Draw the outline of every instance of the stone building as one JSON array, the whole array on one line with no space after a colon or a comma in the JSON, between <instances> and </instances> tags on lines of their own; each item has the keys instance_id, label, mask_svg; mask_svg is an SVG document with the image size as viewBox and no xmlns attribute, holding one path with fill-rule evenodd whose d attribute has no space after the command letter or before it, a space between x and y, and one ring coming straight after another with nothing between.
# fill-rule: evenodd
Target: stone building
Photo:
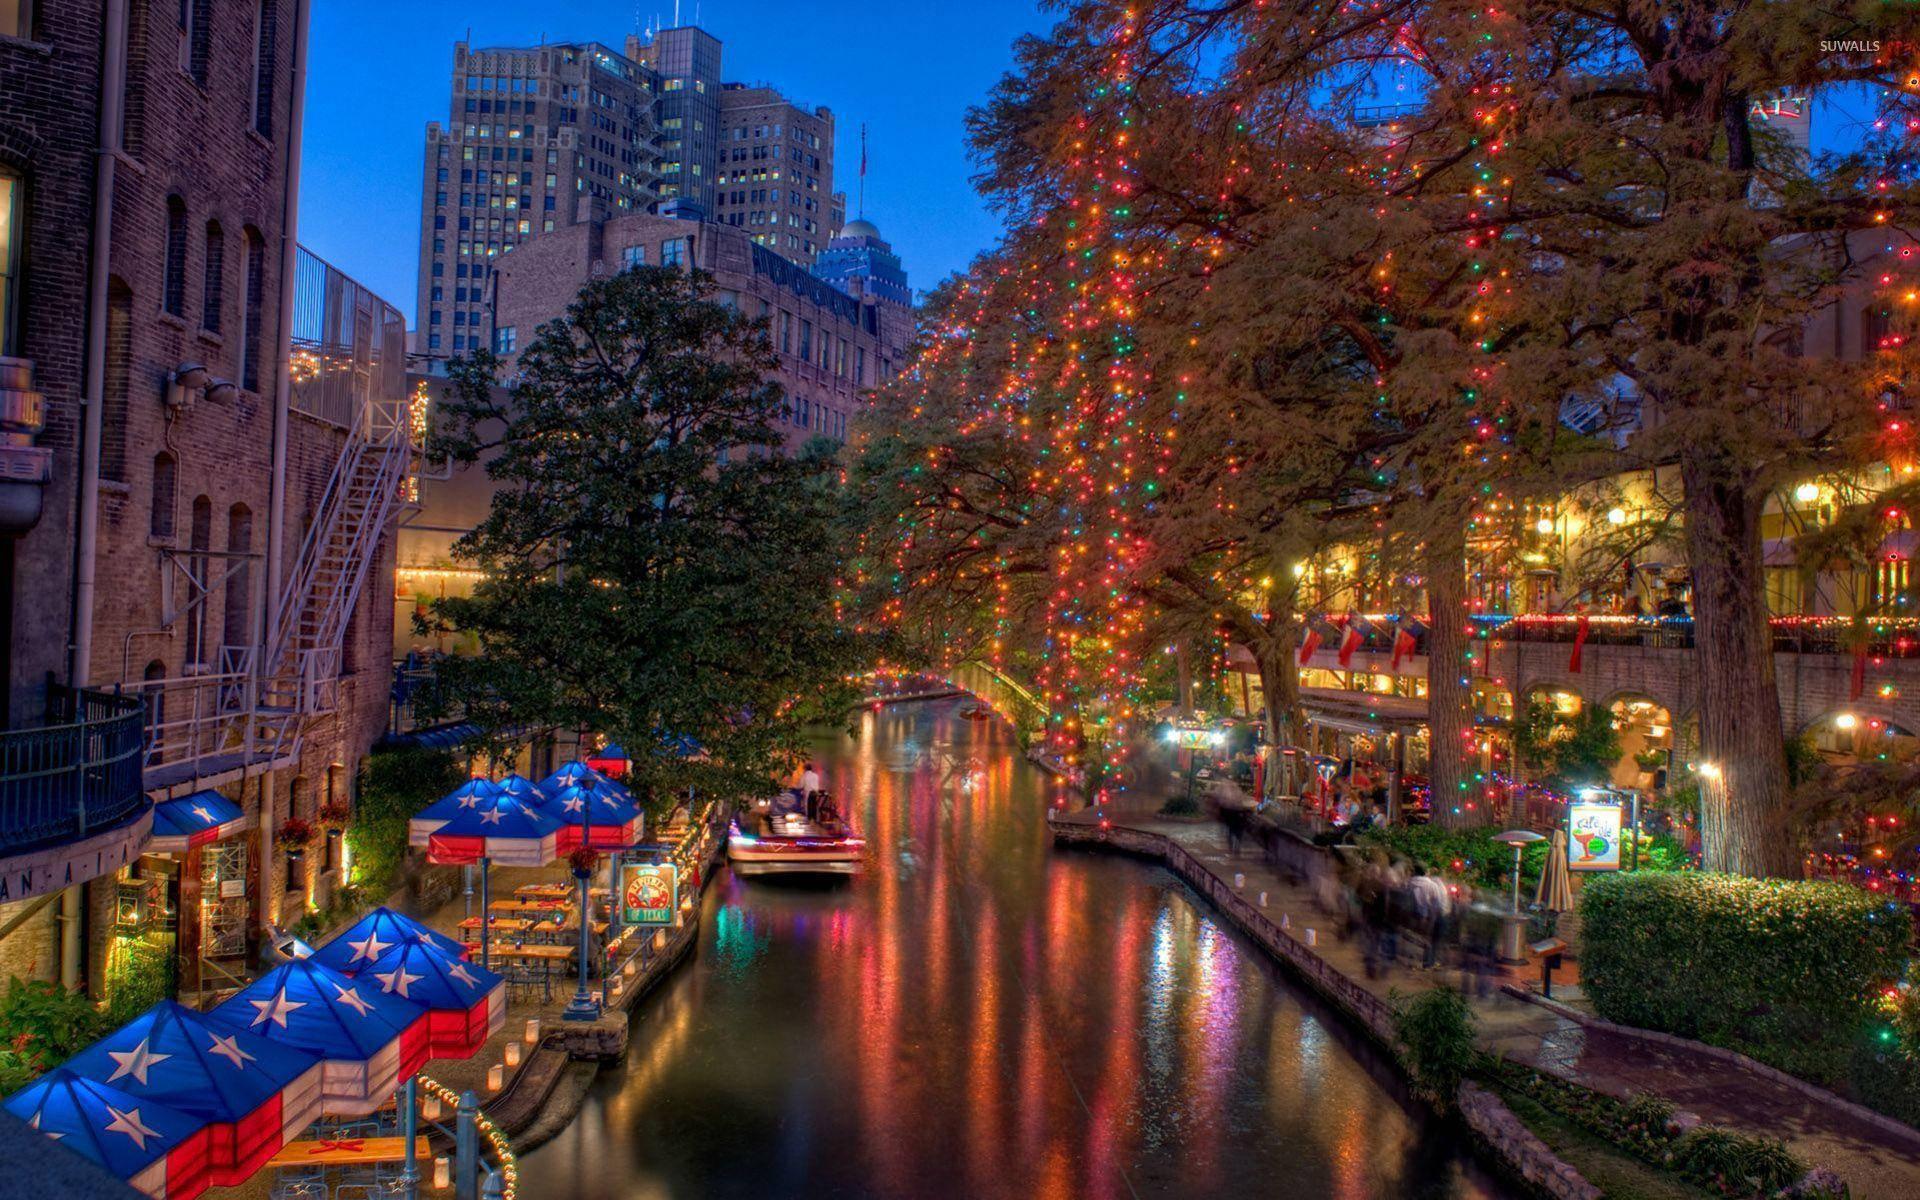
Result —
<instances>
[{"instance_id":1,"label":"stone building","mask_svg":"<svg viewBox=\"0 0 1920 1200\"><path fill-rule=\"evenodd\" d=\"M0 370L0 507L16 518L6 537L8 726L0 752L0 971L107 989L130 958L155 958L184 991L225 986L251 973L265 930L324 902L343 869L338 835L317 832L344 811L359 762L385 718L391 635L384 569L374 570L413 459L399 313L294 245L305 0L212 0L187 6L46 1L25 7L31 24L0 32L0 321L6 332ZM152 840L155 818L197 821L210 791L238 805L238 816L170 849ZM317 830L310 849L276 836L295 817Z\"/></svg>"}]
</instances>

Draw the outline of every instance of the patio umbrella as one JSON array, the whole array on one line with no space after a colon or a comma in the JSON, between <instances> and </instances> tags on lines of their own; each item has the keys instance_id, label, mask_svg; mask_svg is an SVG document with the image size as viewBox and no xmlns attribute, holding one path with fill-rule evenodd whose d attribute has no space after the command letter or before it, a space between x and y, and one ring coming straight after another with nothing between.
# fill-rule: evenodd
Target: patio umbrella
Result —
<instances>
[{"instance_id":1,"label":"patio umbrella","mask_svg":"<svg viewBox=\"0 0 1920 1200\"><path fill-rule=\"evenodd\" d=\"M523 801L537 804L541 798L538 785L532 781L516 773L511 773L497 781L496 786L503 792Z\"/></svg>"},{"instance_id":2,"label":"patio umbrella","mask_svg":"<svg viewBox=\"0 0 1920 1200\"><path fill-rule=\"evenodd\" d=\"M1553 832L1545 866L1536 891L1535 904L1549 912L1560 913L1572 911L1574 906L1567 863L1567 838L1564 829L1557 829Z\"/></svg>"},{"instance_id":3,"label":"patio umbrella","mask_svg":"<svg viewBox=\"0 0 1920 1200\"><path fill-rule=\"evenodd\" d=\"M428 861L442 865L489 861L510 866L545 866L558 856L558 822L544 810L496 789L494 796L477 807L465 809L433 831L427 839Z\"/></svg>"},{"instance_id":4,"label":"patio umbrella","mask_svg":"<svg viewBox=\"0 0 1920 1200\"><path fill-rule=\"evenodd\" d=\"M155 1199L190 1200L208 1187L206 1121L59 1067L8 1097L4 1106L12 1114Z\"/></svg>"},{"instance_id":5,"label":"patio umbrella","mask_svg":"<svg viewBox=\"0 0 1920 1200\"><path fill-rule=\"evenodd\" d=\"M396 995L428 1009L430 1055L437 1058L468 1058L483 1047L490 1036L503 1027L506 1013L505 978L430 943L416 941L397 945L359 974L361 980L372 980L383 992Z\"/></svg>"},{"instance_id":6,"label":"patio umbrella","mask_svg":"<svg viewBox=\"0 0 1920 1200\"><path fill-rule=\"evenodd\" d=\"M186 797L163 801L154 806L152 833L147 849L155 853L182 853L191 848L219 840L240 827L244 821L244 814L238 805L216 791L202 790Z\"/></svg>"},{"instance_id":7,"label":"patio umbrella","mask_svg":"<svg viewBox=\"0 0 1920 1200\"><path fill-rule=\"evenodd\" d=\"M433 832L456 816L473 811L502 794L501 786L484 778L474 777L420 811L409 822L409 845L426 847Z\"/></svg>"},{"instance_id":8,"label":"patio umbrella","mask_svg":"<svg viewBox=\"0 0 1920 1200\"><path fill-rule=\"evenodd\" d=\"M300 959L270 971L208 1013L209 1020L223 1027L261 1034L281 1044L304 1050L321 1059L321 1104L327 1114L365 1116L381 1107L403 1080L416 1075L428 1057L428 1017L425 1008L401 997L381 992L376 984L344 975L310 959Z\"/></svg>"},{"instance_id":9,"label":"patio umbrella","mask_svg":"<svg viewBox=\"0 0 1920 1200\"><path fill-rule=\"evenodd\" d=\"M317 1057L260 1035L214 1024L208 1017L170 1000L161 1002L70 1059L64 1066L74 1073L121 1090L142 1101L152 1100L205 1122L208 1181L215 1186L234 1186L244 1182L319 1116L322 1070Z\"/></svg>"},{"instance_id":10,"label":"patio umbrella","mask_svg":"<svg viewBox=\"0 0 1920 1200\"><path fill-rule=\"evenodd\" d=\"M465 956L465 944L457 939L440 933L417 921L385 907L375 909L346 930L339 933L312 953L313 960L349 976L358 974L396 946L412 944L429 945L456 958Z\"/></svg>"},{"instance_id":11,"label":"patio umbrella","mask_svg":"<svg viewBox=\"0 0 1920 1200\"><path fill-rule=\"evenodd\" d=\"M562 854L584 845L601 848L629 846L640 839L644 822L638 805L606 786L576 784L560 791L547 801L543 811L560 822L559 848Z\"/></svg>"},{"instance_id":12,"label":"patio umbrella","mask_svg":"<svg viewBox=\"0 0 1920 1200\"><path fill-rule=\"evenodd\" d=\"M573 760L562 765L538 783L537 787L543 795L550 797L571 786L602 777L586 763L579 760Z\"/></svg>"},{"instance_id":13,"label":"patio umbrella","mask_svg":"<svg viewBox=\"0 0 1920 1200\"><path fill-rule=\"evenodd\" d=\"M616 743L610 743L586 759L586 765L595 771L611 778L617 778L624 775L630 765L629 757L623 748Z\"/></svg>"}]
</instances>

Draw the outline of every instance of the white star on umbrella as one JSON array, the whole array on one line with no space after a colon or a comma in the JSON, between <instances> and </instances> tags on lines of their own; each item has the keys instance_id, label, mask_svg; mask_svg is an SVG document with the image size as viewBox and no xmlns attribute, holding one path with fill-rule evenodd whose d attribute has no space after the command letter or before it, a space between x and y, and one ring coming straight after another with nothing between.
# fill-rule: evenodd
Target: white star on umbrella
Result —
<instances>
[{"instance_id":1,"label":"white star on umbrella","mask_svg":"<svg viewBox=\"0 0 1920 1200\"><path fill-rule=\"evenodd\" d=\"M282 1028L287 1028L287 1018L294 1010L305 1006L305 1002L294 1002L289 1000L284 987L269 1001L254 1000L249 1001L258 1011L251 1025L258 1026L270 1021Z\"/></svg>"},{"instance_id":2,"label":"white star on umbrella","mask_svg":"<svg viewBox=\"0 0 1920 1200\"><path fill-rule=\"evenodd\" d=\"M410 998L408 989L411 982L424 978L424 976L407 972L403 965L392 972L374 974L382 983L384 992L396 993L403 998Z\"/></svg>"},{"instance_id":3,"label":"white star on umbrella","mask_svg":"<svg viewBox=\"0 0 1920 1200\"><path fill-rule=\"evenodd\" d=\"M344 987L336 984L337 997L341 1003L353 1008L360 1015L364 1017L369 1014L369 1006L366 1000L358 994L356 989L349 987Z\"/></svg>"},{"instance_id":4,"label":"white star on umbrella","mask_svg":"<svg viewBox=\"0 0 1920 1200\"><path fill-rule=\"evenodd\" d=\"M36 1112L27 1122L30 1127L40 1131L53 1140L60 1140L66 1135L62 1132L42 1130L40 1123L40 1113Z\"/></svg>"},{"instance_id":5,"label":"white star on umbrella","mask_svg":"<svg viewBox=\"0 0 1920 1200\"><path fill-rule=\"evenodd\" d=\"M214 820L213 814L204 805L194 805L191 810L195 815L199 816L203 820L211 824Z\"/></svg>"},{"instance_id":6,"label":"white star on umbrella","mask_svg":"<svg viewBox=\"0 0 1920 1200\"><path fill-rule=\"evenodd\" d=\"M475 793L470 793L460 798L458 807L465 809L478 807L481 798Z\"/></svg>"},{"instance_id":7,"label":"white star on umbrella","mask_svg":"<svg viewBox=\"0 0 1920 1200\"><path fill-rule=\"evenodd\" d=\"M480 819L482 824L498 824L502 821L503 813L498 809L493 809L482 813Z\"/></svg>"},{"instance_id":8,"label":"white star on umbrella","mask_svg":"<svg viewBox=\"0 0 1920 1200\"><path fill-rule=\"evenodd\" d=\"M584 806L585 802L577 796L564 802L563 807L567 812L579 812Z\"/></svg>"},{"instance_id":9,"label":"white star on umbrella","mask_svg":"<svg viewBox=\"0 0 1920 1200\"><path fill-rule=\"evenodd\" d=\"M106 1131L122 1133L132 1139L139 1148L144 1150L146 1138L160 1136L158 1132L146 1126L140 1116L139 1109L135 1107L123 1112L107 1104L107 1109L114 1119L105 1127Z\"/></svg>"},{"instance_id":10,"label":"white star on umbrella","mask_svg":"<svg viewBox=\"0 0 1920 1200\"><path fill-rule=\"evenodd\" d=\"M225 1037L209 1032L211 1043L208 1052L226 1058L238 1069L243 1070L246 1061L256 1061L256 1057L247 1052L237 1044L237 1037L230 1035Z\"/></svg>"},{"instance_id":11,"label":"white star on umbrella","mask_svg":"<svg viewBox=\"0 0 1920 1200\"><path fill-rule=\"evenodd\" d=\"M470 987L476 987L478 982L465 963L456 963L447 969L446 974Z\"/></svg>"},{"instance_id":12,"label":"white star on umbrella","mask_svg":"<svg viewBox=\"0 0 1920 1200\"><path fill-rule=\"evenodd\" d=\"M148 1072L153 1066L172 1057L168 1054L157 1054L150 1051L150 1039L144 1038L131 1050L122 1052L108 1051L108 1056L118 1064L107 1082L112 1082L131 1074L137 1082L144 1086L149 1085Z\"/></svg>"},{"instance_id":13,"label":"white star on umbrella","mask_svg":"<svg viewBox=\"0 0 1920 1200\"><path fill-rule=\"evenodd\" d=\"M349 962L356 963L364 959L370 961L377 960L386 950L396 943L384 943L379 940L376 932L370 932L368 938L358 941L349 940L347 944L356 951Z\"/></svg>"}]
</instances>

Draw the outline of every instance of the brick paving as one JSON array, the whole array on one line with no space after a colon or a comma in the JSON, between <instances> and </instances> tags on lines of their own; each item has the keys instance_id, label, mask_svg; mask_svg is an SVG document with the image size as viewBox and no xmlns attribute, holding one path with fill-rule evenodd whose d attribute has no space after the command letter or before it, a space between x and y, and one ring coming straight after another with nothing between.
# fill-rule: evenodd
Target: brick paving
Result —
<instances>
[{"instance_id":1,"label":"brick paving","mask_svg":"<svg viewBox=\"0 0 1920 1200\"><path fill-rule=\"evenodd\" d=\"M1909 1200L1920 1195L1920 1131L1902 1135L1861 1120L1857 1115L1736 1063L1626 1034L1594 1028L1496 989L1489 997L1472 999L1481 1048L1610 1095L1655 1092L1708 1122L1752 1134L1782 1138L1802 1161L1835 1169L1849 1181L1856 1200ZM1315 952L1337 969L1378 996L1460 984L1458 970L1414 970L1409 939L1402 939L1400 964L1368 980L1361 939L1343 940L1337 934L1338 919L1319 905L1310 888L1294 885L1264 862L1251 838L1236 856L1227 849L1223 827L1214 820L1173 820L1107 808L1113 824L1169 838L1227 884L1242 876L1241 894L1255 900L1265 892L1267 915L1304 940L1303 930L1315 930ZM1564 994L1556 982L1555 997L1581 1006L1576 987ZM1090 811L1065 818L1083 824L1096 820Z\"/></svg>"}]
</instances>

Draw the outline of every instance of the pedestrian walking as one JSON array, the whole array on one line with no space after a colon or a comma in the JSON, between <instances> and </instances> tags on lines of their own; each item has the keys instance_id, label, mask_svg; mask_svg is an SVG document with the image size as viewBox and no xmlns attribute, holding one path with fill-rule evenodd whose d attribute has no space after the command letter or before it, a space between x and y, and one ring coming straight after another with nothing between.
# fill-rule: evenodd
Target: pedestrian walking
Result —
<instances>
[{"instance_id":1,"label":"pedestrian walking","mask_svg":"<svg viewBox=\"0 0 1920 1200\"><path fill-rule=\"evenodd\" d=\"M1243 809L1236 807L1226 807L1221 814L1225 829L1227 847L1231 857L1238 857L1248 821L1248 813Z\"/></svg>"},{"instance_id":2,"label":"pedestrian walking","mask_svg":"<svg viewBox=\"0 0 1920 1200\"><path fill-rule=\"evenodd\" d=\"M1424 865L1415 864L1409 887L1410 898L1415 916L1426 942L1426 946L1421 965L1422 970L1431 970L1436 965L1438 948L1448 926L1451 906L1451 900L1445 885L1435 876L1428 874Z\"/></svg>"}]
</instances>

